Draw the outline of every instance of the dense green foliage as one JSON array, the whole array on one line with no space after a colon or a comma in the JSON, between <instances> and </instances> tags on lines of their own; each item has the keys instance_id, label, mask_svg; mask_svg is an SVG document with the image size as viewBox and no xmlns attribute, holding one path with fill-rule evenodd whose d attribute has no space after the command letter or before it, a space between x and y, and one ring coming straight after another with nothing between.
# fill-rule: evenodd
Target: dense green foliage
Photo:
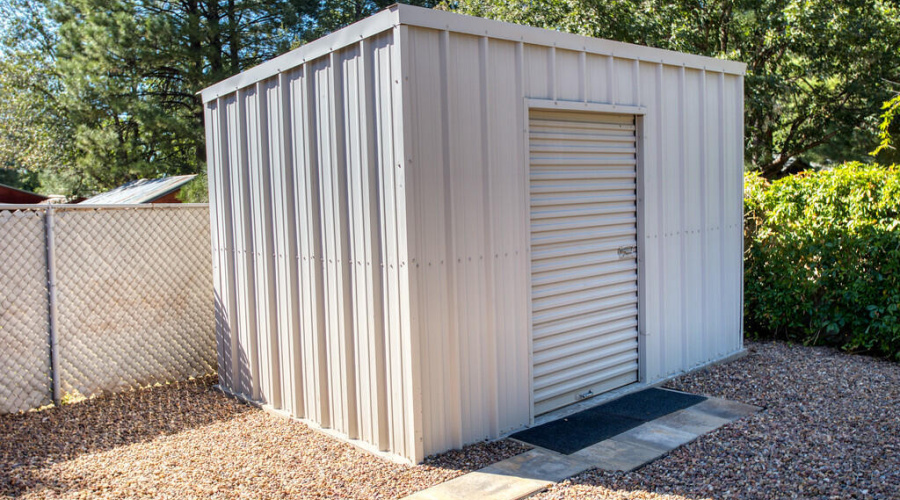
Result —
<instances>
[{"instance_id":1,"label":"dense green foliage","mask_svg":"<svg viewBox=\"0 0 900 500\"><path fill-rule=\"evenodd\" d=\"M863 351L887 355L900 360L900 168L849 164L832 170L794 176L770 183L755 174L747 175L745 186L745 258L745 328L748 334L838 346L851 351Z\"/></svg>"},{"instance_id":2,"label":"dense green foliage","mask_svg":"<svg viewBox=\"0 0 900 500\"><path fill-rule=\"evenodd\" d=\"M0 0L0 168L42 172L41 190L70 195L87 195L138 178L204 172L205 162L202 103L196 91L305 42L367 16L394 2L390 0ZM187 193L193 202L204 199L202 178ZM429 5L429 0L412 0L416 4Z\"/></svg>"},{"instance_id":3,"label":"dense green foliage","mask_svg":"<svg viewBox=\"0 0 900 500\"><path fill-rule=\"evenodd\" d=\"M773 178L790 158L803 154L806 159L826 163L869 159L867 154L875 142L876 122L881 104L891 97L891 82L900 82L900 6L889 0L841 0L812 2L804 0L713 0L706 2L679 0L622 0L603 2L588 0L447 0L446 7L468 14L663 48L747 62L745 117L746 157L752 168ZM889 162L900 160L885 154L878 161Z\"/></svg>"},{"instance_id":4,"label":"dense green foliage","mask_svg":"<svg viewBox=\"0 0 900 500\"><path fill-rule=\"evenodd\" d=\"M895 125L900 125L900 120L894 120L900 112L900 94L890 100L884 103L882 118L878 128L879 130L878 136L880 141L876 149L869 154L876 157L892 151L896 151L893 141L893 137Z\"/></svg>"}]
</instances>

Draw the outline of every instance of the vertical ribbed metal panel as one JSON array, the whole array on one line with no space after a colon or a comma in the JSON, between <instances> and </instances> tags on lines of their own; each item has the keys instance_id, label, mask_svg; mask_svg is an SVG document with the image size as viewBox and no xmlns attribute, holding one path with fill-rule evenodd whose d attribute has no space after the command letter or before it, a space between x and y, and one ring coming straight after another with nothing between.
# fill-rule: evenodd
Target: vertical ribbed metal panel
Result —
<instances>
[{"instance_id":1,"label":"vertical ribbed metal panel","mask_svg":"<svg viewBox=\"0 0 900 500\"><path fill-rule=\"evenodd\" d=\"M637 188L635 116L601 113L566 112L532 109L529 116L531 266L531 290L533 342L534 414L540 414L637 381L638 377L638 293L637 259L632 250L637 243Z\"/></svg>"},{"instance_id":2,"label":"vertical ribbed metal panel","mask_svg":"<svg viewBox=\"0 0 900 500\"><path fill-rule=\"evenodd\" d=\"M561 33L558 46L549 34L496 23L474 32L466 23L437 22L450 14L395 7L389 13L269 63L205 91L220 377L224 389L413 460L530 425L535 411L532 396L532 305L527 98L643 107L645 114L637 120L637 161L640 376L648 384L732 354L741 348L741 190L742 76L703 69L701 60L635 47L584 40L584 49ZM400 23L403 14L429 28Z\"/></svg>"},{"instance_id":3,"label":"vertical ribbed metal panel","mask_svg":"<svg viewBox=\"0 0 900 500\"><path fill-rule=\"evenodd\" d=\"M727 356L741 349L740 306L741 255L740 248L741 111L740 76L638 60L623 53L601 55L504 40L422 28L410 28L407 49L414 72L408 89L411 109L410 126L409 216L414 306L422 363L422 420L425 453L437 452L528 425L533 417L531 357L531 312L528 175L525 98L637 106L645 108L639 127L639 216L642 221L638 242L640 273L640 381L650 383Z\"/></svg>"},{"instance_id":4,"label":"vertical ribbed metal panel","mask_svg":"<svg viewBox=\"0 0 900 500\"><path fill-rule=\"evenodd\" d=\"M220 382L223 388L248 400L280 410L414 461L422 460L422 445L416 434L415 366L410 321L403 127L402 56L396 41L405 29L397 28L314 60L270 78L244 86L207 103L206 111L217 307L217 334L219 338Z\"/></svg>"}]
</instances>

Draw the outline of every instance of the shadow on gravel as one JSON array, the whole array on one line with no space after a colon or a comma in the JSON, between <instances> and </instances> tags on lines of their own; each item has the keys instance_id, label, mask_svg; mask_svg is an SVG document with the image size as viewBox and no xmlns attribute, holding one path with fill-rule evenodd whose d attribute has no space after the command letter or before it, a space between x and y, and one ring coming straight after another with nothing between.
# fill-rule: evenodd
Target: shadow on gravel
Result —
<instances>
[{"instance_id":1,"label":"shadow on gravel","mask_svg":"<svg viewBox=\"0 0 900 500\"><path fill-rule=\"evenodd\" d=\"M75 459L84 454L91 454L150 440L234 418L253 409L228 397L213 389L214 377L204 379L97 397L57 408L0 416L0 496L16 496L46 488L58 490L67 488L62 482L40 477L38 471L53 464Z\"/></svg>"}]
</instances>

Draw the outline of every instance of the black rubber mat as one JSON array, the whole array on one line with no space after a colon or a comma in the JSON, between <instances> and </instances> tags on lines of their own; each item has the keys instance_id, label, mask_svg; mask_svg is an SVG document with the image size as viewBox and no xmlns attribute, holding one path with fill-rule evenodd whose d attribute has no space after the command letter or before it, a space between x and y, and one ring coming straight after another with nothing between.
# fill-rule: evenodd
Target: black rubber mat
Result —
<instances>
[{"instance_id":1,"label":"black rubber mat","mask_svg":"<svg viewBox=\"0 0 900 500\"><path fill-rule=\"evenodd\" d=\"M652 420L668 414L694 405L705 400L705 397L660 389L650 388L548 423L513 434L512 437L521 441L565 454L570 454L596 443L612 437Z\"/></svg>"}]
</instances>

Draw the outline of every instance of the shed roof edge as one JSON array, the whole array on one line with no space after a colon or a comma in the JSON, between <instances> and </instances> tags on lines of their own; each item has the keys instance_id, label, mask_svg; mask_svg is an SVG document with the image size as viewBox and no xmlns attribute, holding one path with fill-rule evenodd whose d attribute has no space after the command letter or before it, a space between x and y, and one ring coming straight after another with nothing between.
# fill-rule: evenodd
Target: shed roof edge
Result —
<instances>
[{"instance_id":1,"label":"shed roof edge","mask_svg":"<svg viewBox=\"0 0 900 500\"><path fill-rule=\"evenodd\" d=\"M692 68L743 76L747 70L745 63L603 39L562 32L402 4L395 4L369 17L265 62L204 89L200 92L204 103L232 93L345 47L401 25L433 29L546 46L666 65Z\"/></svg>"},{"instance_id":2,"label":"shed roof edge","mask_svg":"<svg viewBox=\"0 0 900 500\"><path fill-rule=\"evenodd\" d=\"M200 91L204 103L208 102L264 80L340 49L393 28L399 23L398 17L399 5L395 4L380 12L281 55L219 82Z\"/></svg>"},{"instance_id":3,"label":"shed roof edge","mask_svg":"<svg viewBox=\"0 0 900 500\"><path fill-rule=\"evenodd\" d=\"M747 64L738 61L728 60L616 41L512 23L407 5L398 5L399 23L405 25L442 30L453 32L546 46L601 55L610 55L621 58L675 66L680 66L744 76Z\"/></svg>"}]
</instances>

